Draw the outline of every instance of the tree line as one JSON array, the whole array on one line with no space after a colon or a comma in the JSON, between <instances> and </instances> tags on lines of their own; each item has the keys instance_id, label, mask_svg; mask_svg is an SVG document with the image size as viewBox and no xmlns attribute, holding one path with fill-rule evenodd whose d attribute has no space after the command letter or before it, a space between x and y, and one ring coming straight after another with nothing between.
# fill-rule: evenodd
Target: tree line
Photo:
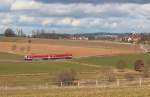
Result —
<instances>
[{"instance_id":1,"label":"tree line","mask_svg":"<svg viewBox=\"0 0 150 97\"><path fill-rule=\"evenodd\" d=\"M22 29L18 29L16 32L11 29L12 28L7 28L4 32L3 36L10 37L25 37L40 38L55 39L69 39L71 37L86 37L90 40L96 40L97 35L98 36L102 36L98 38L100 39L98 40L114 40L114 38L109 37L105 37L105 35L115 35L119 37L120 35L120 37L125 36L129 36L133 33L110 33L106 32L105 34L105 32L93 33L83 33L69 34L61 33L57 33L54 31L50 32L52 33L47 32L43 29L39 30L33 30L31 36L26 35ZM138 34L141 38L139 42L140 43L146 44L150 44L150 33L142 33Z\"/></svg>"},{"instance_id":2,"label":"tree line","mask_svg":"<svg viewBox=\"0 0 150 97\"><path fill-rule=\"evenodd\" d=\"M46 31L44 29L33 31L32 30L32 35L30 36L26 35L23 31L22 29L17 30L17 32L13 31L11 28L7 28L4 32L3 36L10 37L27 37L36 38L40 38L55 39L68 39L70 36L70 34L66 34L62 33L63 34L60 33L51 32L53 33L44 32Z\"/></svg>"}]
</instances>

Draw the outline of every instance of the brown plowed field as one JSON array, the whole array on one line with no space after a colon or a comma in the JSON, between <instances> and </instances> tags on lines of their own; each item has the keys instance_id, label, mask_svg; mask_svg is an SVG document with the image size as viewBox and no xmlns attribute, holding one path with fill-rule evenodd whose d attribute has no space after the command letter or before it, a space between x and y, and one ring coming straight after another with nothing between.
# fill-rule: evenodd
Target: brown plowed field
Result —
<instances>
[{"instance_id":1,"label":"brown plowed field","mask_svg":"<svg viewBox=\"0 0 150 97\"><path fill-rule=\"evenodd\" d=\"M60 53L70 53L77 57L86 56L104 55L124 54L133 53L137 53L141 52L140 48L138 45L128 44L115 43L111 42L97 41L82 41L64 40L58 40L40 39L32 39L32 43L31 41L30 45L27 41L27 39L23 39L15 42L0 42L0 52L7 52L21 54L43 54ZM15 44L16 46L16 50L12 50L12 49ZM28 46L29 47L31 48L30 51L27 51Z\"/></svg>"}]
</instances>

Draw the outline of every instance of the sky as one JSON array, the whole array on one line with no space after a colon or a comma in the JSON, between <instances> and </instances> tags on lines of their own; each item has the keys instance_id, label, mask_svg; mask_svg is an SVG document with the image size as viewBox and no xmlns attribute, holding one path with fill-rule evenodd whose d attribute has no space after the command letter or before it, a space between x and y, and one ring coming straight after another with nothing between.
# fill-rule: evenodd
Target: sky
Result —
<instances>
[{"instance_id":1,"label":"sky","mask_svg":"<svg viewBox=\"0 0 150 97\"><path fill-rule=\"evenodd\" d=\"M3 33L6 28L11 28L16 31L17 29L21 29L27 34L31 34L32 30L43 29L48 32L52 32L54 31L60 33L84 33L105 32L115 32L119 33L134 32L150 32L150 0L0 0L0 33Z\"/></svg>"}]
</instances>

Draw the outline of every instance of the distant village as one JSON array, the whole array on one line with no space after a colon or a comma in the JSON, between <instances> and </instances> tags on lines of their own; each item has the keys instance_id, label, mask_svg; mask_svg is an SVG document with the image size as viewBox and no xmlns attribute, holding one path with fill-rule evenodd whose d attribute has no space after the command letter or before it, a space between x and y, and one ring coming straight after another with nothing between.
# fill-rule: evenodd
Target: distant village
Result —
<instances>
[{"instance_id":1,"label":"distant village","mask_svg":"<svg viewBox=\"0 0 150 97\"><path fill-rule=\"evenodd\" d=\"M105 32L89 33L80 33L72 34L62 33L58 33L54 31L50 32L47 32L43 29L34 31L33 30L31 35L26 35L22 29L17 30L16 32L14 31L10 28L9 28L5 30L4 33L0 35L0 36L15 37L22 37L35 38L39 38L56 39L62 39L79 40L102 40L115 41L119 42L136 43L141 43L141 42L150 44L150 33L141 33L137 32L129 33L111 33Z\"/></svg>"},{"instance_id":2,"label":"distant village","mask_svg":"<svg viewBox=\"0 0 150 97\"><path fill-rule=\"evenodd\" d=\"M84 35L80 34L82 35L74 35L70 37L70 39L75 40L107 40L120 41L133 43L137 43L142 39L142 35L137 33L131 33L129 34L130 33L126 34L128 33L124 34L113 35L112 32L110 36L107 32L107 34L101 34L103 35L99 34L91 36L89 34L88 36ZM90 38L93 37L92 39Z\"/></svg>"}]
</instances>

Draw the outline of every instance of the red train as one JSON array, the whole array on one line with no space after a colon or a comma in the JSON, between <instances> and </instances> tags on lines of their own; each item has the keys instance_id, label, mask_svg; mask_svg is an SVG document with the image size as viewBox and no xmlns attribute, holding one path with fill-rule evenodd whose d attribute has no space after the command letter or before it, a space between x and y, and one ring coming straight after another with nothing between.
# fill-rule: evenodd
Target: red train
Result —
<instances>
[{"instance_id":1,"label":"red train","mask_svg":"<svg viewBox=\"0 0 150 97\"><path fill-rule=\"evenodd\" d=\"M72 54L49 54L47 55L28 55L24 56L24 59L27 60L42 59L44 60L53 59L72 59L73 55L72 57Z\"/></svg>"}]
</instances>

